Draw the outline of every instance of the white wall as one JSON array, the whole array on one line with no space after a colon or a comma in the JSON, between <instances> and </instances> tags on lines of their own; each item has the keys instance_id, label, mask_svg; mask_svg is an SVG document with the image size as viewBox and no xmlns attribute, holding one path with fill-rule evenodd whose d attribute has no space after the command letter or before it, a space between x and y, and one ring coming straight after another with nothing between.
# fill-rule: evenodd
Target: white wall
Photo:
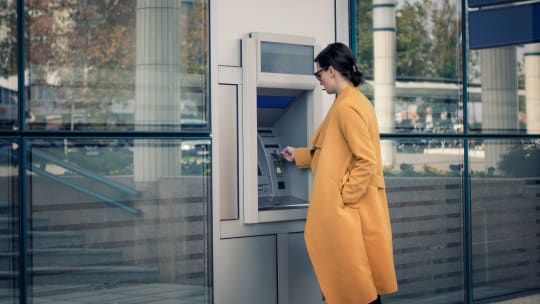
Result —
<instances>
[{"instance_id":1,"label":"white wall","mask_svg":"<svg viewBox=\"0 0 540 304\"><path fill-rule=\"evenodd\" d=\"M240 66L240 39L249 32L268 32L293 35L311 36L316 38L317 43L324 45L335 40L334 21L334 1L324 0L275 0L271 1L251 0L220 0L212 2L211 8L213 12L211 22L212 26L211 47L217 51L214 64Z\"/></svg>"}]
</instances>

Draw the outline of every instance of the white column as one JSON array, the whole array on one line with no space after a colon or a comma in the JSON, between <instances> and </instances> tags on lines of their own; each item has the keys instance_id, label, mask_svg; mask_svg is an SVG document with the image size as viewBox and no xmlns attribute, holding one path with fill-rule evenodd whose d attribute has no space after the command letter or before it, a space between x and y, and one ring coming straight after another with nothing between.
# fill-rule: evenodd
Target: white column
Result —
<instances>
[{"instance_id":1,"label":"white column","mask_svg":"<svg viewBox=\"0 0 540 304\"><path fill-rule=\"evenodd\" d=\"M381 132L392 132L394 129L394 109L395 89L396 67L396 43L395 0L373 0L373 9L374 73L374 104L378 119ZM381 141L382 151L383 166L389 166L394 165L396 150L391 141Z\"/></svg>"},{"instance_id":2,"label":"white column","mask_svg":"<svg viewBox=\"0 0 540 304\"><path fill-rule=\"evenodd\" d=\"M516 131L518 128L518 100L516 48L512 46L482 50L480 51L482 103L482 128L484 133L507 133ZM509 146L506 144L497 142L496 144L490 144L486 145L486 168L497 168L497 163L500 159L501 155L505 153Z\"/></svg>"},{"instance_id":3,"label":"white column","mask_svg":"<svg viewBox=\"0 0 540 304\"><path fill-rule=\"evenodd\" d=\"M540 133L540 43L535 44L529 44L525 46L524 62L525 80L526 115L527 133L536 134Z\"/></svg>"},{"instance_id":4,"label":"white column","mask_svg":"<svg viewBox=\"0 0 540 304\"><path fill-rule=\"evenodd\" d=\"M180 131L180 0L138 0L136 18L136 72L135 105L135 128L139 131ZM174 176L180 174L180 145L169 146L166 141L154 140L137 140L135 144L134 159L134 175L135 181L154 181L163 176Z\"/></svg>"}]
</instances>

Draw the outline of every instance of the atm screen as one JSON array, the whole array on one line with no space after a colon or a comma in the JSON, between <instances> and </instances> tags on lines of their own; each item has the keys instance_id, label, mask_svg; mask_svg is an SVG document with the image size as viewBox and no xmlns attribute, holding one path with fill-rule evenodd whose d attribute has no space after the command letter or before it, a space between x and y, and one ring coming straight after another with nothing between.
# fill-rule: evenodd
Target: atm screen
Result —
<instances>
[{"instance_id":1,"label":"atm screen","mask_svg":"<svg viewBox=\"0 0 540 304\"><path fill-rule=\"evenodd\" d=\"M261 43L261 72L292 74L308 75L312 75L313 71L313 67L314 47L311 45L304 45L283 43L263 41Z\"/></svg>"},{"instance_id":2,"label":"atm screen","mask_svg":"<svg viewBox=\"0 0 540 304\"><path fill-rule=\"evenodd\" d=\"M275 170L276 174L277 177L281 177L283 176L283 172L281 164L279 161L274 161Z\"/></svg>"}]
</instances>

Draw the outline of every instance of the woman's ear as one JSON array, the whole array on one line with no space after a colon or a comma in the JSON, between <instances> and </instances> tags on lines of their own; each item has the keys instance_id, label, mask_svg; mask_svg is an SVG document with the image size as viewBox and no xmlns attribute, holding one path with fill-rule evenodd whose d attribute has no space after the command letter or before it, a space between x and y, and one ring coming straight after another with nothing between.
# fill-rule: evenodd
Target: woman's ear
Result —
<instances>
[{"instance_id":1,"label":"woman's ear","mask_svg":"<svg viewBox=\"0 0 540 304\"><path fill-rule=\"evenodd\" d=\"M336 70L332 67L334 66L329 66L328 70L326 71L330 74L331 78L334 78L336 74Z\"/></svg>"}]
</instances>

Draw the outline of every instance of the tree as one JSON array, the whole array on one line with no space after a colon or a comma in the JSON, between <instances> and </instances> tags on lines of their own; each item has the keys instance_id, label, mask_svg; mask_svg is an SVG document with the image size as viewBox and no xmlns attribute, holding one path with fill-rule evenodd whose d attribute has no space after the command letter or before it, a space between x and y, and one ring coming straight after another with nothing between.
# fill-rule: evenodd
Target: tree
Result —
<instances>
[{"instance_id":1,"label":"tree","mask_svg":"<svg viewBox=\"0 0 540 304\"><path fill-rule=\"evenodd\" d=\"M54 91L54 103L62 101L64 112L71 108L83 110L90 115L92 123L103 123L109 105L114 101L125 101L133 97L135 50L135 0L121 0L88 1L64 0L57 1L39 0L28 0L25 10L27 23L26 44L26 53L27 67L31 73L30 83L34 88L40 86ZM38 100L32 100L33 106L37 105Z\"/></svg>"},{"instance_id":2,"label":"tree","mask_svg":"<svg viewBox=\"0 0 540 304\"><path fill-rule=\"evenodd\" d=\"M453 79L459 79L458 71L461 64L461 37L460 15L457 9L455 1L444 0L432 3L431 8L431 17L433 48L430 53L435 77Z\"/></svg>"},{"instance_id":3,"label":"tree","mask_svg":"<svg viewBox=\"0 0 540 304\"><path fill-rule=\"evenodd\" d=\"M372 4L372 0L359 0L357 3L357 31L356 35L357 39L357 56L359 69L366 75L373 75L373 70L374 66L373 59L373 31Z\"/></svg>"},{"instance_id":4,"label":"tree","mask_svg":"<svg viewBox=\"0 0 540 304\"><path fill-rule=\"evenodd\" d=\"M396 10L397 33L396 34L396 54L397 76L416 77L424 77L431 76L433 68L430 56L431 48L430 34L428 31L428 9L431 0L424 0L421 2L417 2L413 3L405 2Z\"/></svg>"},{"instance_id":5,"label":"tree","mask_svg":"<svg viewBox=\"0 0 540 304\"><path fill-rule=\"evenodd\" d=\"M208 29L207 8L206 1L195 1L191 9L187 10L183 10L183 18L187 21L181 24L186 28L180 31L184 33L181 45L181 53L182 71L185 73L206 75L208 62Z\"/></svg>"},{"instance_id":6,"label":"tree","mask_svg":"<svg viewBox=\"0 0 540 304\"><path fill-rule=\"evenodd\" d=\"M120 1L94 1L90 4L78 5L73 14L74 25L68 36L68 55L62 65L71 67L71 73L77 73L73 79L72 85L75 90L72 102L99 104L102 108L107 106L113 101L124 101L133 98L135 62L135 0L124 0Z\"/></svg>"},{"instance_id":7,"label":"tree","mask_svg":"<svg viewBox=\"0 0 540 304\"><path fill-rule=\"evenodd\" d=\"M17 69L16 58L16 40L17 36L16 23L16 2L12 0L0 2L0 77L7 77L16 74Z\"/></svg>"}]
</instances>

